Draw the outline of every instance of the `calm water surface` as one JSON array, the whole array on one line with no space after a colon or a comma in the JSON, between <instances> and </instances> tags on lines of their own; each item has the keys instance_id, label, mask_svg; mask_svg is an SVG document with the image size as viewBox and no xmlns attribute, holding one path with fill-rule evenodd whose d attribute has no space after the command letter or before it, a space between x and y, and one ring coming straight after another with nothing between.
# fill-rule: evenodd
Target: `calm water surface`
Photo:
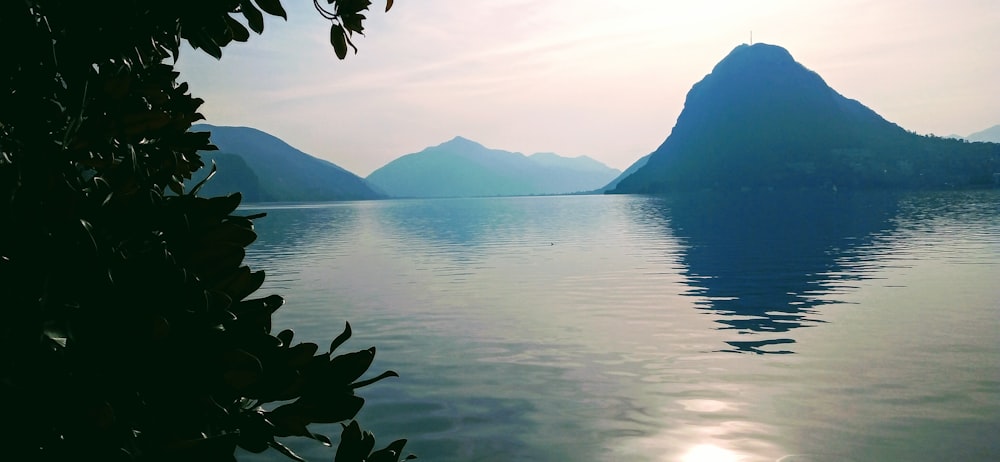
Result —
<instances>
[{"instance_id":1,"label":"calm water surface","mask_svg":"<svg viewBox=\"0 0 1000 462\"><path fill-rule=\"evenodd\" d=\"M423 461L887 461L1000 460L1000 190L968 193L834 194L792 198L778 194L685 197L599 196L381 201L268 207L247 258L253 267L268 271L264 291L284 294L288 303L276 316L276 328L293 327L299 341L329 342L350 320L355 334L347 348L379 347L372 374L391 368L403 376L361 390L368 401L358 420L378 437L379 447L402 436ZM308 441L289 444L310 460L330 460L334 452ZM267 453L248 460L281 459L280 454ZM318 428L335 437L337 425Z\"/></svg>"}]
</instances>

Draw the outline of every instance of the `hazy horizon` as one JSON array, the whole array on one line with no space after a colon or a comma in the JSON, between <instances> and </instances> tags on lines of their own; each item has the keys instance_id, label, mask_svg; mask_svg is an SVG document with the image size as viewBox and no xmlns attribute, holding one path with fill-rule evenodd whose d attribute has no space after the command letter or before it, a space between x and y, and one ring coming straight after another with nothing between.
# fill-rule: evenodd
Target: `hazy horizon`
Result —
<instances>
[{"instance_id":1,"label":"hazy horizon","mask_svg":"<svg viewBox=\"0 0 1000 462\"><path fill-rule=\"evenodd\" d=\"M226 48L221 61L184 48L178 63L182 81L190 82L193 95L207 100L201 111L209 124L250 126L275 135L297 148L363 176L397 157L462 136L491 148L526 153L553 152L565 157L588 156L620 170L653 150L669 135L689 89L735 46L752 41L780 45L844 96L860 101L894 123L921 134L965 136L1000 123L1000 93L995 91L1000 62L990 57L1000 43L1000 10L986 0L964 0L945 4L893 1L812 2L731 0L709 4L676 5L665 2L627 2L610 9L592 1L555 0L541 4L520 0L486 0L474 3L452 3L441 0L397 1L390 13L382 13L384 2L373 2L364 37L356 37L359 53L339 62L328 42L328 25L307 2L286 2L290 20L267 18L264 35Z\"/></svg>"}]
</instances>

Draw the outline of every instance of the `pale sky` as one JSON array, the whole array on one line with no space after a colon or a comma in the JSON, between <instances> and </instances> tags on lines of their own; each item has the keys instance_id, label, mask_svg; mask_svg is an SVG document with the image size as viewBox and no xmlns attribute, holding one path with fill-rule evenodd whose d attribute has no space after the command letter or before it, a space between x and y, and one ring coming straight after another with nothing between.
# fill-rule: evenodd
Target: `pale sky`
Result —
<instances>
[{"instance_id":1,"label":"pale sky","mask_svg":"<svg viewBox=\"0 0 1000 462\"><path fill-rule=\"evenodd\" d=\"M328 42L329 26L306 0L284 0L290 20L267 17L264 34L226 48L221 62L191 49L182 50L179 65L181 80L189 82L194 95L207 100L201 111L211 124L251 126L270 133L312 155L329 160L363 177L391 160L461 135L493 148L526 153L553 152L566 156L586 155L622 170L660 145L671 131L689 89L736 46L752 40L781 46L840 93L863 103L889 120L918 133L967 135L1000 123L1000 3L996 0L734 0L702 1L644 0L611 2L603 0L396 0L391 12L383 14L384 0L374 0L364 36L355 37L360 52L340 62Z\"/></svg>"}]
</instances>

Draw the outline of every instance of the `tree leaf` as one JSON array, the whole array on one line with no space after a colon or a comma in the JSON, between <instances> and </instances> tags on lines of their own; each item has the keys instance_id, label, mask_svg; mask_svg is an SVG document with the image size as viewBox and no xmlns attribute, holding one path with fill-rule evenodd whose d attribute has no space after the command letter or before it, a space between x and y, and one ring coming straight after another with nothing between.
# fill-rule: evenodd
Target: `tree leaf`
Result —
<instances>
[{"instance_id":1,"label":"tree leaf","mask_svg":"<svg viewBox=\"0 0 1000 462\"><path fill-rule=\"evenodd\" d=\"M333 446L332 440L325 435L317 433L310 433L309 437L322 443L324 446L331 447Z\"/></svg>"},{"instance_id":2,"label":"tree leaf","mask_svg":"<svg viewBox=\"0 0 1000 462\"><path fill-rule=\"evenodd\" d=\"M289 448L281 443L276 441L271 441L267 443L272 447L287 457L300 462L307 462L295 453Z\"/></svg>"},{"instance_id":3,"label":"tree leaf","mask_svg":"<svg viewBox=\"0 0 1000 462\"><path fill-rule=\"evenodd\" d=\"M279 16L287 20L287 15L284 9L281 4L280 0L255 0L262 10L273 16Z\"/></svg>"},{"instance_id":4,"label":"tree leaf","mask_svg":"<svg viewBox=\"0 0 1000 462\"><path fill-rule=\"evenodd\" d=\"M363 375L373 362L375 354L375 347L372 348L342 355L333 358L327 367L328 378L332 381L331 385L348 386Z\"/></svg>"},{"instance_id":5,"label":"tree leaf","mask_svg":"<svg viewBox=\"0 0 1000 462\"><path fill-rule=\"evenodd\" d=\"M336 348L337 348L349 339L352 334L352 330L349 322L346 322L344 331L333 340L330 347L329 352L333 353Z\"/></svg>"},{"instance_id":6,"label":"tree leaf","mask_svg":"<svg viewBox=\"0 0 1000 462\"><path fill-rule=\"evenodd\" d=\"M196 36L198 39L197 43L191 43L194 48L200 48L209 55L217 59L221 59L222 51L220 47L208 33L203 30L197 32ZM191 42L190 38L188 42Z\"/></svg>"},{"instance_id":7,"label":"tree leaf","mask_svg":"<svg viewBox=\"0 0 1000 462\"><path fill-rule=\"evenodd\" d=\"M363 34L364 28L363 21L367 18L362 14L345 14L341 16L344 27L349 31L356 33Z\"/></svg>"},{"instance_id":8,"label":"tree leaf","mask_svg":"<svg viewBox=\"0 0 1000 462\"><path fill-rule=\"evenodd\" d=\"M258 380L263 373L263 367L257 357L241 349L235 349L222 354L220 359L222 371L221 375L226 384L237 390L244 390Z\"/></svg>"},{"instance_id":9,"label":"tree leaf","mask_svg":"<svg viewBox=\"0 0 1000 462\"><path fill-rule=\"evenodd\" d=\"M317 423L329 423L340 422L354 418L360 411L364 404L364 399L355 395L338 395L340 396L326 397L321 400L323 401L313 402L307 401L308 405L301 405L307 407L304 411L311 421ZM294 403L299 404L302 398Z\"/></svg>"},{"instance_id":10,"label":"tree leaf","mask_svg":"<svg viewBox=\"0 0 1000 462\"><path fill-rule=\"evenodd\" d=\"M284 347L289 347L292 340L294 336L294 332L290 329L285 329L280 332L277 336L282 342Z\"/></svg>"},{"instance_id":11,"label":"tree leaf","mask_svg":"<svg viewBox=\"0 0 1000 462\"><path fill-rule=\"evenodd\" d=\"M401 439L393 442L386 447L377 451L371 453L366 462L398 462L400 457L402 454L402 450L408 440L405 439Z\"/></svg>"},{"instance_id":12,"label":"tree leaf","mask_svg":"<svg viewBox=\"0 0 1000 462\"><path fill-rule=\"evenodd\" d=\"M318 349L318 345L310 342L298 344L292 347L288 348L287 355L285 359L286 362L289 366L297 369L303 367L309 363L311 359Z\"/></svg>"},{"instance_id":13,"label":"tree leaf","mask_svg":"<svg viewBox=\"0 0 1000 462\"><path fill-rule=\"evenodd\" d=\"M400 377L395 371L390 370L384 372L378 376L373 378L354 383L350 385L350 389L355 389L360 388L390 377Z\"/></svg>"},{"instance_id":14,"label":"tree leaf","mask_svg":"<svg viewBox=\"0 0 1000 462\"><path fill-rule=\"evenodd\" d=\"M232 35L232 39L239 42L245 42L249 40L250 35L248 30L241 24L229 15L225 15L225 20L228 28Z\"/></svg>"},{"instance_id":15,"label":"tree leaf","mask_svg":"<svg viewBox=\"0 0 1000 462\"><path fill-rule=\"evenodd\" d=\"M204 184L217 174L217 165L213 159L210 172L207 176L196 184L191 190L189 194L192 196L196 196Z\"/></svg>"},{"instance_id":16,"label":"tree leaf","mask_svg":"<svg viewBox=\"0 0 1000 462\"><path fill-rule=\"evenodd\" d=\"M374 446L375 442L374 436L369 432L361 430L356 421L351 421L349 425L345 426L341 436L341 442L337 450L335 457L335 462L364 462L367 458Z\"/></svg>"},{"instance_id":17,"label":"tree leaf","mask_svg":"<svg viewBox=\"0 0 1000 462\"><path fill-rule=\"evenodd\" d=\"M338 58L342 60L346 58L347 50L347 41L344 29L340 24L334 23L331 28L330 35L330 41Z\"/></svg>"},{"instance_id":18,"label":"tree leaf","mask_svg":"<svg viewBox=\"0 0 1000 462\"><path fill-rule=\"evenodd\" d=\"M246 19L251 29L258 34L262 33L264 29L263 14L252 4L250 0L241 0L241 11Z\"/></svg>"}]
</instances>

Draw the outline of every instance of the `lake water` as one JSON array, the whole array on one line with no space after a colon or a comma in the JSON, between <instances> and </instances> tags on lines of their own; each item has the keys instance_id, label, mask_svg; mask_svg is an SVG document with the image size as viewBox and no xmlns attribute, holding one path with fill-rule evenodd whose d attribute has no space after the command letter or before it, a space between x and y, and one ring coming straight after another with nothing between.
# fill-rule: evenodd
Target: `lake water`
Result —
<instances>
[{"instance_id":1,"label":"lake water","mask_svg":"<svg viewBox=\"0 0 1000 462\"><path fill-rule=\"evenodd\" d=\"M402 375L360 390L368 402L357 420L375 433L379 447L399 437L410 439L406 449L429 461L891 461L1000 460L1000 190L973 192L890 194L748 194L691 197L595 196L409 200L275 206L256 224L260 237L246 256L252 267L268 271L264 293L281 293L288 301L275 317L276 330L292 326L297 339L326 344L350 321L355 335L343 348L379 348L370 376L391 368ZM289 444L310 460L331 460L334 452L309 440ZM272 451L246 460L277 460L283 457ZM338 425L316 427L336 438Z\"/></svg>"}]
</instances>

